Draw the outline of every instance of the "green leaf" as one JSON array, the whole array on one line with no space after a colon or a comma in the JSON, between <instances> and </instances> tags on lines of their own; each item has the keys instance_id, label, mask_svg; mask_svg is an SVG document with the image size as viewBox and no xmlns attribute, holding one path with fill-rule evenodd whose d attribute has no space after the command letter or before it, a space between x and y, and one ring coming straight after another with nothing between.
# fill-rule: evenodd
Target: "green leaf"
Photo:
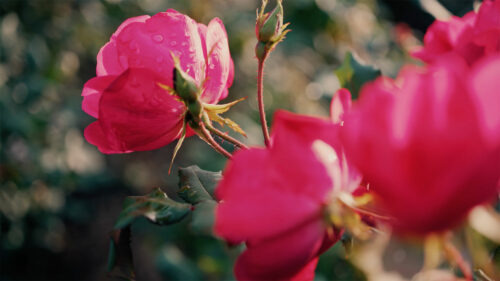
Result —
<instances>
[{"instance_id":1,"label":"green leaf","mask_svg":"<svg viewBox=\"0 0 500 281\"><path fill-rule=\"evenodd\" d=\"M114 230L111 234L110 245L108 259L108 272L106 276L106 280L135 280L135 275L133 265L133 260L131 246L130 247L131 239L131 234L130 225L122 229Z\"/></svg>"},{"instance_id":2,"label":"green leaf","mask_svg":"<svg viewBox=\"0 0 500 281\"><path fill-rule=\"evenodd\" d=\"M206 171L201 169L197 166L190 166L188 167L179 169L179 174L180 180L178 194L182 199L189 203L193 204L197 204L203 201L208 200L215 200L214 191L217 183L221 180L222 176L221 172L214 172Z\"/></svg>"},{"instance_id":3,"label":"green leaf","mask_svg":"<svg viewBox=\"0 0 500 281\"><path fill-rule=\"evenodd\" d=\"M191 167L181 168L179 170L180 181L178 193L181 198L187 202L193 204L192 220L190 226L195 232L213 235L213 227L215 219L215 208L218 204L215 200L214 191L217 184L222 178L221 172L215 172L205 171L196 166L189 166Z\"/></svg>"},{"instance_id":4,"label":"green leaf","mask_svg":"<svg viewBox=\"0 0 500 281\"><path fill-rule=\"evenodd\" d=\"M211 236L213 233L213 226L215 222L215 207L217 206L217 202L213 200L206 200L208 201L203 201L195 205L193 210L191 223L190 225L193 230L198 233L210 234Z\"/></svg>"},{"instance_id":5,"label":"green leaf","mask_svg":"<svg viewBox=\"0 0 500 281\"><path fill-rule=\"evenodd\" d=\"M381 75L381 71L371 66L362 64L355 58L351 52L348 52L346 55L342 64L335 72L339 80L341 87L348 89L351 93L353 99L358 97L360 89L365 83L373 80Z\"/></svg>"},{"instance_id":6,"label":"green leaf","mask_svg":"<svg viewBox=\"0 0 500 281\"><path fill-rule=\"evenodd\" d=\"M162 190L158 188L150 194L143 196L131 196L126 198L124 203L123 208L115 225L115 229L119 229L129 225L138 217L144 217L154 223L161 225L165 225L175 223L183 219L192 209L190 204L177 202L169 198Z\"/></svg>"}]
</instances>

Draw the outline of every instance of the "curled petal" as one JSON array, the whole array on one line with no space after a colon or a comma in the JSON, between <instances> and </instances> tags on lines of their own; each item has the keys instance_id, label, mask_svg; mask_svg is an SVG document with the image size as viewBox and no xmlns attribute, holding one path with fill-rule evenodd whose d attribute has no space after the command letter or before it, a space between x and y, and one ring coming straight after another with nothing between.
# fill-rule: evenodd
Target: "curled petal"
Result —
<instances>
[{"instance_id":1,"label":"curled petal","mask_svg":"<svg viewBox=\"0 0 500 281\"><path fill-rule=\"evenodd\" d=\"M100 100L99 113L99 120L86 132L87 140L91 143L97 145L103 153L113 153L156 149L167 144L181 135L184 105L177 101L158 86L158 82L164 82L163 78L154 72L146 69L129 69L121 75L104 91Z\"/></svg>"},{"instance_id":2,"label":"curled petal","mask_svg":"<svg viewBox=\"0 0 500 281\"><path fill-rule=\"evenodd\" d=\"M82 107L83 111L92 116L98 118L99 107L99 103L102 92L115 80L117 76L113 75L107 76L101 76L95 77L85 83L84 88L82 92L83 99L82 103Z\"/></svg>"},{"instance_id":3,"label":"curled petal","mask_svg":"<svg viewBox=\"0 0 500 281\"><path fill-rule=\"evenodd\" d=\"M133 23L138 22L144 22L151 17L143 14L143 16L139 16L128 19L121 24L112 36L109 42L104 45L100 50L97 56L97 65L96 70L97 76L112 75L117 75L124 71L128 65L124 65L120 62L119 57L117 51L117 44L116 39L125 27Z\"/></svg>"}]
</instances>

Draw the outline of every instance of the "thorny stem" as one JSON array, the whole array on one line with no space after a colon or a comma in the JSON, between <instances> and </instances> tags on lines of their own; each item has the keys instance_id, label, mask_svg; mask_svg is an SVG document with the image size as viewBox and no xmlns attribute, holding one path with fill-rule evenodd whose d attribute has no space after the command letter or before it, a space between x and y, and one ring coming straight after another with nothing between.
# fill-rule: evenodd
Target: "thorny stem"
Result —
<instances>
[{"instance_id":1,"label":"thorny stem","mask_svg":"<svg viewBox=\"0 0 500 281\"><path fill-rule=\"evenodd\" d=\"M207 126L207 129L211 132L215 134L225 140L231 143L240 148L245 149L249 149L249 147L232 137L225 133L212 126Z\"/></svg>"},{"instance_id":2,"label":"thorny stem","mask_svg":"<svg viewBox=\"0 0 500 281\"><path fill-rule=\"evenodd\" d=\"M268 53L266 52L263 57L259 60L258 68L257 85L257 95L259 111L261 124L265 143L266 147L269 147L270 143L270 138L268 130L268 127L265 114L263 95L263 80L264 64Z\"/></svg>"},{"instance_id":3,"label":"thorny stem","mask_svg":"<svg viewBox=\"0 0 500 281\"><path fill-rule=\"evenodd\" d=\"M463 258L459 250L449 241L445 241L444 246L445 251L449 258L453 260L457 265L460 269L464 276L464 277L467 281L471 281L473 280L472 273L470 267L470 266L467 261Z\"/></svg>"},{"instance_id":4,"label":"thorny stem","mask_svg":"<svg viewBox=\"0 0 500 281\"><path fill-rule=\"evenodd\" d=\"M200 129L207 143L218 152L227 158L230 159L232 158L232 155L216 142L208 131L203 123L200 123Z\"/></svg>"}]
</instances>

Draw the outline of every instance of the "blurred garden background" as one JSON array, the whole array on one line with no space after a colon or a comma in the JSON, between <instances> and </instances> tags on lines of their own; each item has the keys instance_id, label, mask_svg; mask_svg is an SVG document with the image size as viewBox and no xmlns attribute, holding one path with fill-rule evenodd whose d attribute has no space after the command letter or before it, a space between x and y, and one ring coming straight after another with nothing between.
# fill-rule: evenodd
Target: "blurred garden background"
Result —
<instances>
[{"instance_id":1,"label":"blurred garden background","mask_svg":"<svg viewBox=\"0 0 500 281\"><path fill-rule=\"evenodd\" d=\"M126 196L146 194L158 186L174 198L178 180L177 168L196 164L205 170L218 171L223 169L225 160L196 137L187 138L175 162L172 174L168 175L168 167L175 143L155 151L113 155L104 155L83 139L83 129L94 120L81 110L81 91L84 83L95 75L96 55L122 21L130 17L158 13L172 7L206 24L212 17L220 17L225 23L235 64L235 80L227 101L247 96L248 100L236 106L227 116L240 124L250 137L244 141L255 146L262 143L255 92L256 88L257 61L254 57L255 35L255 10L261 5L259 0L0 0L0 180L0 225L1 229L0 280L102 280L106 277L109 236ZM292 31L268 60L265 82L265 99L269 120L275 108L283 108L294 112L326 116L332 94L340 85L333 71L339 67L347 51L354 51L364 62L377 66L386 75L394 76L403 63L413 62L407 51L419 44L424 32L436 17L446 16L446 10L460 16L473 8L473 1L458 0L284 0L285 20L290 23ZM193 233L185 223L164 227L156 226L140 219L132 226L132 244L137 280L233 280L232 264L238 249L229 249L221 242L209 236ZM321 258L316 280L363 280L363 275L354 268L339 243ZM393 266L408 264L405 253L398 252L388 258Z\"/></svg>"}]
</instances>

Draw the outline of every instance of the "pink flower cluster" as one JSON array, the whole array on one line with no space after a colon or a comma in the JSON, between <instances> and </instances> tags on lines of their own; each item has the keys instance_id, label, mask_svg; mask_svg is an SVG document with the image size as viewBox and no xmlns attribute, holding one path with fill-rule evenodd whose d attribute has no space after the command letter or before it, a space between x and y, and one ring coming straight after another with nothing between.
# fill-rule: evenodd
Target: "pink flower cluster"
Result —
<instances>
[{"instance_id":1,"label":"pink flower cluster","mask_svg":"<svg viewBox=\"0 0 500 281\"><path fill-rule=\"evenodd\" d=\"M310 117L279 111L275 114L270 147L238 150L225 169L223 178L215 191L219 203L216 211L215 232L230 243L245 242L246 249L236 262L235 273L238 280L312 280L319 255L339 240L344 230L331 206L347 195L346 206L360 186L361 178L369 184L377 206L389 217L388 221L397 233L422 236L445 231L459 225L473 207L493 200L498 193L500 177L500 18L500 0L485 0L478 12L471 12L461 18L455 16L448 21L436 21L425 35L423 47L413 54L428 63L425 67L405 66L396 79L381 77L363 87L358 101L352 102L349 91L342 89L335 94L331 106L331 118ZM233 78L233 66L227 43L227 37L222 21L215 19L206 27L173 10L150 17L144 16L129 19L121 25L98 55L97 76L86 83L83 92L83 110L98 119L84 130L86 139L106 154L156 149L180 137L187 107L163 89L160 84L173 87L173 55L179 57L182 69L202 88L201 99L207 104L214 104L226 97Z\"/></svg>"}]
</instances>

